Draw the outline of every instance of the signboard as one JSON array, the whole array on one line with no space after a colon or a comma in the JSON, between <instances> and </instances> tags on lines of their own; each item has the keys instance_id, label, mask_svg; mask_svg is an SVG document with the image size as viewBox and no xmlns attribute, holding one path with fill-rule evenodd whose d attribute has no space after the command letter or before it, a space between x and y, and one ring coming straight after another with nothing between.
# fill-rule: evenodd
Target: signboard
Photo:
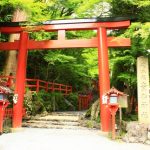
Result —
<instances>
[{"instance_id":1,"label":"signboard","mask_svg":"<svg viewBox=\"0 0 150 150\"><path fill-rule=\"evenodd\" d=\"M18 94L14 94L13 99L14 104L16 104L18 101Z\"/></svg>"},{"instance_id":2,"label":"signboard","mask_svg":"<svg viewBox=\"0 0 150 150\"><path fill-rule=\"evenodd\" d=\"M118 103L121 108L127 108L128 107L127 96L128 95L122 95L124 96L119 96L118 99Z\"/></svg>"}]
</instances>

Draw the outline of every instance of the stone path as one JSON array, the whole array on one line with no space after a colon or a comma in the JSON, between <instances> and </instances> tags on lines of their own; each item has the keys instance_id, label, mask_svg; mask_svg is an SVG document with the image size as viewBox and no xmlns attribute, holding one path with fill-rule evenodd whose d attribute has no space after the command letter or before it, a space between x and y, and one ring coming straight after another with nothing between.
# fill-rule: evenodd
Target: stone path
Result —
<instances>
[{"instance_id":1,"label":"stone path","mask_svg":"<svg viewBox=\"0 0 150 150\"><path fill-rule=\"evenodd\" d=\"M80 130L68 129L52 129L32 128L24 128L21 132L15 133L3 134L0 138L0 150L103 150L101 149L108 150L150 150L150 146L145 145L141 144L132 144L120 142L116 142L112 141L106 137L102 136L103 135L99 132L101 131L94 130L90 130L86 129L87 130L78 129Z\"/></svg>"},{"instance_id":2,"label":"stone path","mask_svg":"<svg viewBox=\"0 0 150 150\"><path fill-rule=\"evenodd\" d=\"M24 128L19 132L14 133L4 134L0 136L0 150L103 150L101 149L108 150L135 150L133 149L140 150L150 150L150 146L142 144L135 144L125 143L121 141L112 141L107 137L99 130L89 129L80 127L78 123L79 116L79 112L75 112L75 115L72 114L72 112L66 112L64 113L56 113L52 114L56 117L53 117L50 115L43 117L37 118L33 118L35 119L27 122L27 123L30 128ZM35 123L39 125L37 129L35 126ZM43 123L46 128L42 128L42 123ZM58 125L56 124L59 123Z\"/></svg>"}]
</instances>

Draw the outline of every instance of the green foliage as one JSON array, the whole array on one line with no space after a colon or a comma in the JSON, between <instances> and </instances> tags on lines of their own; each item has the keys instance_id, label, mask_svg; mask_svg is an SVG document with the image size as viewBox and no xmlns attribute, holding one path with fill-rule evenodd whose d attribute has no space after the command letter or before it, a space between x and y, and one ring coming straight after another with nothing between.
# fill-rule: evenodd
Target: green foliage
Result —
<instances>
[{"instance_id":1,"label":"green foliage","mask_svg":"<svg viewBox=\"0 0 150 150\"><path fill-rule=\"evenodd\" d=\"M129 100L131 96L132 96L136 98L137 96L137 89L136 68L136 61L137 57L141 56L145 56L148 57L149 55L148 51L146 50L150 49L150 22L149 24L150 18L150 11L149 6L150 8L150 3L146 0L142 1L134 0L133 1L127 0L120 0L122 1L113 0L111 3L112 7L111 10L112 16L127 16L135 18L137 22L132 22L131 25L125 32L119 31L111 33L112 35L131 38L131 47L129 48L124 48L123 50L117 49L111 49L110 52L110 58L111 78L111 84L116 87L123 91L124 90L128 91L129 96Z\"/></svg>"},{"instance_id":2,"label":"green foliage","mask_svg":"<svg viewBox=\"0 0 150 150\"><path fill-rule=\"evenodd\" d=\"M90 120L88 120L86 124L87 127L90 128L94 128L94 121Z\"/></svg>"},{"instance_id":3,"label":"green foliage","mask_svg":"<svg viewBox=\"0 0 150 150\"><path fill-rule=\"evenodd\" d=\"M28 115L33 115L40 114L46 111L47 112L49 113L55 111L62 111L73 110L77 110L78 101L78 95L74 93L75 94L71 94L65 97L64 97L62 93L55 92L49 93L48 93L43 90L42 90L38 93L31 93L31 91L27 91L24 102L24 105L26 109Z\"/></svg>"},{"instance_id":4,"label":"green foliage","mask_svg":"<svg viewBox=\"0 0 150 150\"><path fill-rule=\"evenodd\" d=\"M96 119L96 122L99 123L100 123L101 119L100 121L101 117L100 119L100 113Z\"/></svg>"},{"instance_id":5,"label":"green foliage","mask_svg":"<svg viewBox=\"0 0 150 150\"><path fill-rule=\"evenodd\" d=\"M74 110L78 110L78 94L76 93L71 93L65 97L74 107Z\"/></svg>"},{"instance_id":6,"label":"green foliage","mask_svg":"<svg viewBox=\"0 0 150 150\"><path fill-rule=\"evenodd\" d=\"M132 18L136 18L137 21L143 22L150 21L150 11L149 6L150 8L150 2L147 0L140 1L138 0L112 0L111 5L112 5L111 10L112 16L128 16Z\"/></svg>"},{"instance_id":7,"label":"green foliage","mask_svg":"<svg viewBox=\"0 0 150 150\"><path fill-rule=\"evenodd\" d=\"M123 120L126 121L137 121L138 119L138 114L126 114L128 115L123 115Z\"/></svg>"},{"instance_id":8,"label":"green foliage","mask_svg":"<svg viewBox=\"0 0 150 150\"><path fill-rule=\"evenodd\" d=\"M90 77L94 78L98 76L98 66L97 68L98 64L98 54L97 49L92 48L90 49L86 49L84 50L82 55L85 59L85 65L87 65L87 67L88 73Z\"/></svg>"},{"instance_id":9,"label":"green foliage","mask_svg":"<svg viewBox=\"0 0 150 150\"><path fill-rule=\"evenodd\" d=\"M86 111L85 118L90 118L91 116L91 111L92 107L91 107Z\"/></svg>"},{"instance_id":10,"label":"green foliage","mask_svg":"<svg viewBox=\"0 0 150 150\"><path fill-rule=\"evenodd\" d=\"M40 114L41 113L47 110L45 108L43 102L43 100L44 92L39 92L38 94L36 93L33 94L32 105L33 103L32 108L32 115Z\"/></svg>"},{"instance_id":11,"label":"green foliage","mask_svg":"<svg viewBox=\"0 0 150 150\"><path fill-rule=\"evenodd\" d=\"M38 78L51 81L68 84L72 85L78 90L82 90L83 86L89 84L89 79L95 77L97 74L97 64L92 56L96 54L96 50L90 50L74 49L70 50L46 52L48 51L35 51L29 52L27 76L33 78ZM2 21L10 21L13 13L17 9L22 9L26 11L28 15L28 22L39 22L52 19L71 18L77 15L79 10L83 12L87 10L82 6L86 5L85 7L88 9L99 2L96 0L89 0L87 4L83 1L77 0L69 0L63 1L57 0L47 1L35 0L27 1L15 0L14 1L10 0L5 0L0 3L0 9L1 7L0 13L1 17L3 15ZM53 32L50 33L41 31L40 32L30 33L30 39L40 40L57 39L57 33ZM92 31L85 31L87 32L79 31L78 32L72 31L67 32L67 38L89 38L97 34ZM7 40L4 36L0 41ZM6 11L10 9L12 11ZM93 51L93 55L91 52L89 51ZM84 54L86 53L89 54L89 55ZM34 59L34 64L33 62Z\"/></svg>"},{"instance_id":12,"label":"green foliage","mask_svg":"<svg viewBox=\"0 0 150 150\"><path fill-rule=\"evenodd\" d=\"M0 2L0 5L4 7L4 6L11 5L12 8L13 6L15 10L17 8L24 9L30 9L31 5L34 1L32 0L4 0Z\"/></svg>"},{"instance_id":13,"label":"green foliage","mask_svg":"<svg viewBox=\"0 0 150 150\"><path fill-rule=\"evenodd\" d=\"M64 54L59 53L55 53L51 51L47 52L49 53L43 58L50 64L55 65L57 63L61 63L59 64L66 63L71 63L69 62L73 63L75 60L76 59L72 56L68 56Z\"/></svg>"},{"instance_id":14,"label":"green foliage","mask_svg":"<svg viewBox=\"0 0 150 150\"><path fill-rule=\"evenodd\" d=\"M36 107L35 109L39 109L38 110L40 113L44 111L51 112L57 110L58 110L58 104L61 100L62 102L63 96L61 93L53 93L55 92L51 93L48 93L42 90L43 91L41 91L33 96L33 99L34 103L38 103L36 104L38 105L34 104Z\"/></svg>"},{"instance_id":15,"label":"green foliage","mask_svg":"<svg viewBox=\"0 0 150 150\"><path fill-rule=\"evenodd\" d=\"M3 133L10 133L11 132L12 124L12 119L10 118L5 118L3 124Z\"/></svg>"},{"instance_id":16,"label":"green foliage","mask_svg":"<svg viewBox=\"0 0 150 150\"><path fill-rule=\"evenodd\" d=\"M11 21L12 16L15 9L19 9L27 11L28 16L28 22L40 22L53 19L78 18L85 18L101 16L128 16L134 18L136 22L132 22L130 27L126 31L122 30L116 30L110 33L110 35L123 37L127 37L131 38L131 48L117 49L114 48L109 50L111 83L114 87L115 86L121 90L124 90L124 86L128 87L129 93L136 97L136 58L142 55L149 56L148 49L150 49L150 1L148 0L88 0L86 1L80 0L21 0L4 0L0 2L0 21ZM39 78L45 80L61 83L72 85L74 90L78 91L83 89L87 85L89 86L90 79L98 77L98 66L97 49L91 48L86 49L69 49L61 51L60 50L50 51L30 51L28 57L27 76L31 78ZM32 109L36 110L45 111L45 110L49 111L53 110L54 102L60 101L53 95L46 95L45 92L34 96L37 100L33 101L38 106ZM97 36L97 33L92 31L67 31L66 34L67 39L82 39L86 38L86 39ZM41 30L40 32L30 33L30 39L41 40L57 40L57 33L55 32L48 33ZM0 62L2 62L1 67L2 69L5 57L5 53L0 53ZM8 41L8 36L1 34L0 41ZM50 101L51 105L45 107ZM75 100L72 100L72 103L75 103ZM60 107L56 105L56 109ZM44 97L45 100L41 99ZM69 98L72 99L73 96Z\"/></svg>"},{"instance_id":17,"label":"green foliage","mask_svg":"<svg viewBox=\"0 0 150 150\"><path fill-rule=\"evenodd\" d=\"M134 85L135 87L136 83L136 79L135 68L136 62L135 58L129 55L126 55L122 56L116 56L112 59L111 60L111 61L112 77L111 75L112 79L112 85L116 85L117 86L116 84L120 82L118 81L125 83L121 86L128 85L132 86Z\"/></svg>"},{"instance_id":18,"label":"green foliage","mask_svg":"<svg viewBox=\"0 0 150 150\"><path fill-rule=\"evenodd\" d=\"M129 37L131 38L132 42L131 53L133 53L133 55L137 57L142 55L144 56L148 55L148 52L147 51L150 47L150 23L148 22L144 23L136 22L137 23L132 23L130 27L124 34L124 36Z\"/></svg>"}]
</instances>

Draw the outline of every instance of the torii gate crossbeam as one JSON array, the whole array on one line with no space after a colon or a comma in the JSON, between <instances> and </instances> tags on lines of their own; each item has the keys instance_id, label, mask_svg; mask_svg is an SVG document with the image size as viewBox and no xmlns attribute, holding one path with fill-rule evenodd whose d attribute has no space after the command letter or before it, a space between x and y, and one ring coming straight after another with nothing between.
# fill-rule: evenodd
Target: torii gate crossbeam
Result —
<instances>
[{"instance_id":1,"label":"torii gate crossbeam","mask_svg":"<svg viewBox=\"0 0 150 150\"><path fill-rule=\"evenodd\" d=\"M18 50L18 63L16 77L16 81L15 94L18 94L18 102L14 106L13 123L13 127L16 128L21 127L22 123L22 111L24 95L26 72L27 50L43 49L48 50L46 49L67 48L82 48L82 47L86 48L91 47L98 48L98 61L99 75L100 99L101 121L101 127L102 131L108 132L110 129L110 113L107 106L102 104L102 98L103 94L107 92L110 88L109 70L108 51L108 47L130 47L130 39L126 38L107 37L107 29L119 29L126 28L130 25L130 21L126 18L116 19L105 18L104 20L98 19L80 19L60 20L56 20L48 21L38 26L20 26L19 23L0 23L0 32L5 34L20 33L20 40L13 42L0 42L0 50ZM73 31L82 30L97 30L97 36L90 39L66 39L65 32L69 30L75 30ZM51 32L58 31L58 36L57 40L50 40L38 41L30 40L28 36L28 32L36 32L42 30L47 32Z\"/></svg>"}]
</instances>

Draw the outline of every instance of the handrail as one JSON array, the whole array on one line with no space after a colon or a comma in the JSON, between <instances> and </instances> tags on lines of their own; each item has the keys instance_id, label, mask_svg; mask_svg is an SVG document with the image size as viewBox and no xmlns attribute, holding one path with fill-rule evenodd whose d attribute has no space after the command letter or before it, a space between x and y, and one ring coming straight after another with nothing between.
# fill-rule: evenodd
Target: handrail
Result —
<instances>
[{"instance_id":1,"label":"handrail","mask_svg":"<svg viewBox=\"0 0 150 150\"><path fill-rule=\"evenodd\" d=\"M52 92L57 91L63 93L63 95L67 95L71 93L72 91L72 86L68 85L61 84L53 82L44 81L44 80L27 78L26 80L26 84L25 86L30 89L30 90L34 92L34 91L38 92L43 89L48 92ZM12 86L12 82L14 82L10 79L13 79L14 81L15 77L13 76L0 76L0 79L4 79L7 81L4 81L7 86L10 87Z\"/></svg>"}]
</instances>

